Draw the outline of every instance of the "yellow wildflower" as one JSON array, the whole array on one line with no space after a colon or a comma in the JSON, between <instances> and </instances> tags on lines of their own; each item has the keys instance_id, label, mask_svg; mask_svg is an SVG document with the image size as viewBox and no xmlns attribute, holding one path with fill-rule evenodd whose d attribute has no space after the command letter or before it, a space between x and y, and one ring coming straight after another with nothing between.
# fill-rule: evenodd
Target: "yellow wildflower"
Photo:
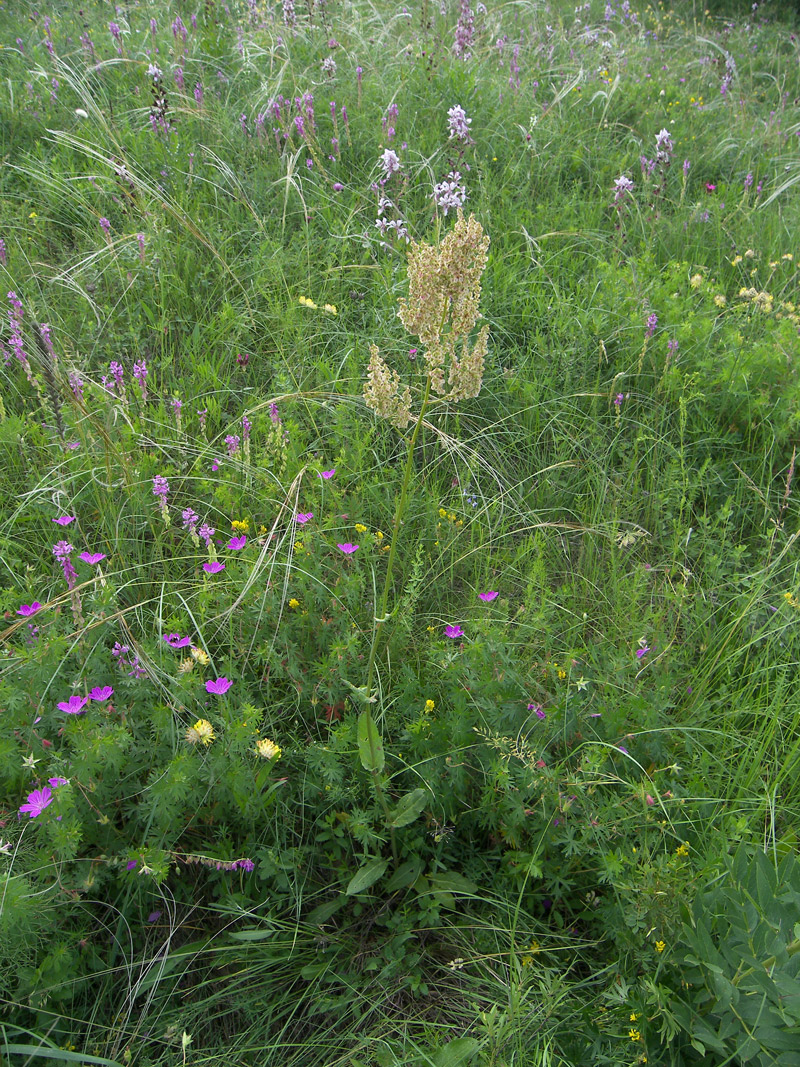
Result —
<instances>
[{"instance_id":1,"label":"yellow wildflower","mask_svg":"<svg viewBox=\"0 0 800 1067\"><path fill-rule=\"evenodd\" d=\"M742 256L740 255L736 255L732 261L731 261L733 266L735 266L742 262Z\"/></svg>"},{"instance_id":2,"label":"yellow wildflower","mask_svg":"<svg viewBox=\"0 0 800 1067\"><path fill-rule=\"evenodd\" d=\"M687 841L676 848L676 856L687 856L689 852L689 845Z\"/></svg>"},{"instance_id":3,"label":"yellow wildflower","mask_svg":"<svg viewBox=\"0 0 800 1067\"><path fill-rule=\"evenodd\" d=\"M280 758L281 754L281 748L268 738L260 739L256 742L256 754L265 759L271 760Z\"/></svg>"},{"instance_id":4,"label":"yellow wildflower","mask_svg":"<svg viewBox=\"0 0 800 1067\"><path fill-rule=\"evenodd\" d=\"M441 518L445 518L447 517L447 513L446 509L442 508L439 508L438 513L439 517Z\"/></svg>"},{"instance_id":5,"label":"yellow wildflower","mask_svg":"<svg viewBox=\"0 0 800 1067\"><path fill-rule=\"evenodd\" d=\"M295 598L291 598L288 602L288 606L292 609L297 609L300 605L300 601Z\"/></svg>"},{"instance_id":6,"label":"yellow wildflower","mask_svg":"<svg viewBox=\"0 0 800 1067\"><path fill-rule=\"evenodd\" d=\"M638 1013L632 1012L629 1017L629 1021L633 1023L634 1022L636 1022L639 1017Z\"/></svg>"},{"instance_id":7,"label":"yellow wildflower","mask_svg":"<svg viewBox=\"0 0 800 1067\"><path fill-rule=\"evenodd\" d=\"M187 657L179 663L179 671L182 673L186 673L191 671L194 667L194 661L191 657Z\"/></svg>"},{"instance_id":8,"label":"yellow wildflower","mask_svg":"<svg viewBox=\"0 0 800 1067\"><path fill-rule=\"evenodd\" d=\"M191 657L202 666L208 665L210 659L207 653L200 648L192 647L191 650Z\"/></svg>"},{"instance_id":9,"label":"yellow wildflower","mask_svg":"<svg viewBox=\"0 0 800 1067\"><path fill-rule=\"evenodd\" d=\"M304 296L300 296L298 299L298 303L303 306L313 309L318 308L314 301Z\"/></svg>"},{"instance_id":10,"label":"yellow wildflower","mask_svg":"<svg viewBox=\"0 0 800 1067\"><path fill-rule=\"evenodd\" d=\"M336 306L331 304L324 304L324 310L333 315L336 316L338 313Z\"/></svg>"},{"instance_id":11,"label":"yellow wildflower","mask_svg":"<svg viewBox=\"0 0 800 1067\"><path fill-rule=\"evenodd\" d=\"M793 254L791 253L786 253L781 256L782 261L783 260L793 261Z\"/></svg>"},{"instance_id":12,"label":"yellow wildflower","mask_svg":"<svg viewBox=\"0 0 800 1067\"><path fill-rule=\"evenodd\" d=\"M435 702L431 699L427 699L425 703L424 709L425 713L429 713L433 711L435 706Z\"/></svg>"},{"instance_id":13,"label":"yellow wildflower","mask_svg":"<svg viewBox=\"0 0 800 1067\"><path fill-rule=\"evenodd\" d=\"M384 535L382 531L378 530L375 534L376 539L381 540L383 539Z\"/></svg>"},{"instance_id":14,"label":"yellow wildflower","mask_svg":"<svg viewBox=\"0 0 800 1067\"><path fill-rule=\"evenodd\" d=\"M724 308L727 303L726 297L722 294L718 294L714 296L714 304L719 308Z\"/></svg>"},{"instance_id":15,"label":"yellow wildflower","mask_svg":"<svg viewBox=\"0 0 800 1067\"><path fill-rule=\"evenodd\" d=\"M198 719L194 725L187 729L185 737L187 741L193 744L201 743L205 746L209 745L215 740L215 736L213 726L208 720L202 719Z\"/></svg>"},{"instance_id":16,"label":"yellow wildflower","mask_svg":"<svg viewBox=\"0 0 800 1067\"><path fill-rule=\"evenodd\" d=\"M691 277L690 281L690 285L692 289L699 289L703 282L702 274L698 273Z\"/></svg>"},{"instance_id":17,"label":"yellow wildflower","mask_svg":"<svg viewBox=\"0 0 800 1067\"><path fill-rule=\"evenodd\" d=\"M636 1042L641 1041L641 1034L639 1030L633 1028L629 1030L629 1035L630 1040Z\"/></svg>"},{"instance_id":18,"label":"yellow wildflower","mask_svg":"<svg viewBox=\"0 0 800 1067\"><path fill-rule=\"evenodd\" d=\"M233 530L245 533L249 531L250 525L249 520L246 519L242 520L232 520L231 525Z\"/></svg>"},{"instance_id":19,"label":"yellow wildflower","mask_svg":"<svg viewBox=\"0 0 800 1067\"><path fill-rule=\"evenodd\" d=\"M362 534L367 533L367 527L361 523L357 523L354 528L357 533Z\"/></svg>"},{"instance_id":20,"label":"yellow wildflower","mask_svg":"<svg viewBox=\"0 0 800 1067\"><path fill-rule=\"evenodd\" d=\"M656 940L655 945L656 952L660 954L664 951L666 947L666 943L662 940Z\"/></svg>"},{"instance_id":21,"label":"yellow wildflower","mask_svg":"<svg viewBox=\"0 0 800 1067\"><path fill-rule=\"evenodd\" d=\"M266 526L262 524L262 525L259 526L258 531L259 535L266 535L268 531Z\"/></svg>"}]
</instances>

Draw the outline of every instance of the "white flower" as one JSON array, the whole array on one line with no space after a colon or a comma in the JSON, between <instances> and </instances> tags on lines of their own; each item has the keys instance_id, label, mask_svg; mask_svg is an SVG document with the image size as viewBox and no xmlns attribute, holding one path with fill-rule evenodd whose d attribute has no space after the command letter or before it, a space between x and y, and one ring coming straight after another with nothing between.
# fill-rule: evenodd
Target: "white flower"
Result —
<instances>
[{"instance_id":1,"label":"white flower","mask_svg":"<svg viewBox=\"0 0 800 1067\"><path fill-rule=\"evenodd\" d=\"M88 112L81 108L76 108L74 113L77 117L82 118L89 118Z\"/></svg>"}]
</instances>

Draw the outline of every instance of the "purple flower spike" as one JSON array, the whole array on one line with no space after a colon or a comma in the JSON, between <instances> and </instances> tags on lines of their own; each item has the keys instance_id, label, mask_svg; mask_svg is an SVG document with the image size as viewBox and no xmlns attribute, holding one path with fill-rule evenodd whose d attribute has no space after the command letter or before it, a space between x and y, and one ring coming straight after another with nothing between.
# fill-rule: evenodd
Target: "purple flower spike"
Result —
<instances>
[{"instance_id":1,"label":"purple flower spike","mask_svg":"<svg viewBox=\"0 0 800 1067\"><path fill-rule=\"evenodd\" d=\"M295 517L295 521L299 524L305 524L314 517L313 512L306 513L298 513Z\"/></svg>"},{"instance_id":2,"label":"purple flower spike","mask_svg":"<svg viewBox=\"0 0 800 1067\"><path fill-rule=\"evenodd\" d=\"M319 472L319 476L323 479L327 480L331 478L335 475L336 468L326 471Z\"/></svg>"},{"instance_id":3,"label":"purple flower spike","mask_svg":"<svg viewBox=\"0 0 800 1067\"><path fill-rule=\"evenodd\" d=\"M650 647L645 645L645 646L641 648L636 650L636 655L638 659L642 659L649 651L651 651Z\"/></svg>"},{"instance_id":4,"label":"purple flower spike","mask_svg":"<svg viewBox=\"0 0 800 1067\"><path fill-rule=\"evenodd\" d=\"M93 565L97 564L106 558L106 554L97 552L93 553L86 551L79 554L79 559L80 559L88 564Z\"/></svg>"},{"instance_id":5,"label":"purple flower spike","mask_svg":"<svg viewBox=\"0 0 800 1067\"><path fill-rule=\"evenodd\" d=\"M214 561L203 564L203 569L210 574L215 574L220 572L225 569L225 564L218 561Z\"/></svg>"},{"instance_id":6,"label":"purple flower spike","mask_svg":"<svg viewBox=\"0 0 800 1067\"><path fill-rule=\"evenodd\" d=\"M464 632L460 625L447 625L445 628L445 633L448 638L455 639L464 636Z\"/></svg>"},{"instance_id":7,"label":"purple flower spike","mask_svg":"<svg viewBox=\"0 0 800 1067\"><path fill-rule=\"evenodd\" d=\"M205 687L210 694L221 695L225 694L232 684L232 683L228 678L223 676L214 680L206 680Z\"/></svg>"},{"instance_id":8,"label":"purple flower spike","mask_svg":"<svg viewBox=\"0 0 800 1067\"><path fill-rule=\"evenodd\" d=\"M92 701L103 702L108 700L114 692L113 687L109 686L98 687L93 688L89 693L89 697Z\"/></svg>"},{"instance_id":9,"label":"purple flower spike","mask_svg":"<svg viewBox=\"0 0 800 1067\"><path fill-rule=\"evenodd\" d=\"M236 551L245 547L247 540L247 535L242 535L237 537L232 537L228 543L226 548Z\"/></svg>"},{"instance_id":10,"label":"purple flower spike","mask_svg":"<svg viewBox=\"0 0 800 1067\"><path fill-rule=\"evenodd\" d=\"M88 700L88 697L81 697L77 695L71 695L67 701L58 703L57 707L62 711L68 714L81 714Z\"/></svg>"},{"instance_id":11,"label":"purple flower spike","mask_svg":"<svg viewBox=\"0 0 800 1067\"><path fill-rule=\"evenodd\" d=\"M38 817L47 807L53 801L53 796L52 792L49 788L45 787L39 790L35 790L28 795L26 803L20 806L19 810L21 814L27 813L32 818Z\"/></svg>"},{"instance_id":12,"label":"purple flower spike","mask_svg":"<svg viewBox=\"0 0 800 1067\"><path fill-rule=\"evenodd\" d=\"M128 861L125 868L129 871L135 869L138 864L138 860L133 859Z\"/></svg>"},{"instance_id":13,"label":"purple flower spike","mask_svg":"<svg viewBox=\"0 0 800 1067\"><path fill-rule=\"evenodd\" d=\"M191 637L182 637L177 633L172 633L170 634L163 635L162 639L174 649L178 649L186 647L192 644Z\"/></svg>"},{"instance_id":14,"label":"purple flower spike","mask_svg":"<svg viewBox=\"0 0 800 1067\"><path fill-rule=\"evenodd\" d=\"M341 544L336 544L340 551L346 555L352 554L359 549L360 545L355 545L349 542Z\"/></svg>"},{"instance_id":15,"label":"purple flower spike","mask_svg":"<svg viewBox=\"0 0 800 1067\"><path fill-rule=\"evenodd\" d=\"M70 524L75 521L76 516L61 516L53 519L51 521L61 526L66 526Z\"/></svg>"},{"instance_id":16,"label":"purple flower spike","mask_svg":"<svg viewBox=\"0 0 800 1067\"><path fill-rule=\"evenodd\" d=\"M35 601L29 605L25 604L21 605L17 612L18 615L25 617L31 616L40 610L42 606L39 602Z\"/></svg>"},{"instance_id":17,"label":"purple flower spike","mask_svg":"<svg viewBox=\"0 0 800 1067\"><path fill-rule=\"evenodd\" d=\"M486 602L491 602L499 595L499 591L487 591L478 595L480 599Z\"/></svg>"}]
</instances>

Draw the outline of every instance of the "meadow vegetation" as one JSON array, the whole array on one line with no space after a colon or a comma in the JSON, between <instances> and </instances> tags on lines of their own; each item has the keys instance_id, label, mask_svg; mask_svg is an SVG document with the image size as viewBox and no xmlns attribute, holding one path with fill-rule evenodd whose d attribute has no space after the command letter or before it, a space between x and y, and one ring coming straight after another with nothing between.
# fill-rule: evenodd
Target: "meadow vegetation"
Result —
<instances>
[{"instance_id":1,"label":"meadow vegetation","mask_svg":"<svg viewBox=\"0 0 800 1067\"><path fill-rule=\"evenodd\" d=\"M0 1059L15 1067L30 1063L286 1067L549 1067L555 1065L800 1065L800 759L798 513L794 485L800 404L800 33L791 6L588 0L584 3L344 0L5 3L0 6L0 277L0 500Z\"/></svg>"}]
</instances>

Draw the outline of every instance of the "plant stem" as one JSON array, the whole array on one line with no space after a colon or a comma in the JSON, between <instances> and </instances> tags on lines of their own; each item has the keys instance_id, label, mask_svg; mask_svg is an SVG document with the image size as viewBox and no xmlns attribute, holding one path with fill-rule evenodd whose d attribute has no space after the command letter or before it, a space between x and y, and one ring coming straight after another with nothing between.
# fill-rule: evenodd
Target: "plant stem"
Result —
<instances>
[{"instance_id":1,"label":"plant stem","mask_svg":"<svg viewBox=\"0 0 800 1067\"><path fill-rule=\"evenodd\" d=\"M403 481L395 512L392 536L383 591L378 611L374 620L375 624L368 662L367 679L365 691L367 702L371 701L377 647L383 625L387 620L387 608L392 574L402 517L404 512L413 468L413 460L414 450L428 403L430 391L430 377L428 377L418 418L409 443Z\"/></svg>"}]
</instances>

